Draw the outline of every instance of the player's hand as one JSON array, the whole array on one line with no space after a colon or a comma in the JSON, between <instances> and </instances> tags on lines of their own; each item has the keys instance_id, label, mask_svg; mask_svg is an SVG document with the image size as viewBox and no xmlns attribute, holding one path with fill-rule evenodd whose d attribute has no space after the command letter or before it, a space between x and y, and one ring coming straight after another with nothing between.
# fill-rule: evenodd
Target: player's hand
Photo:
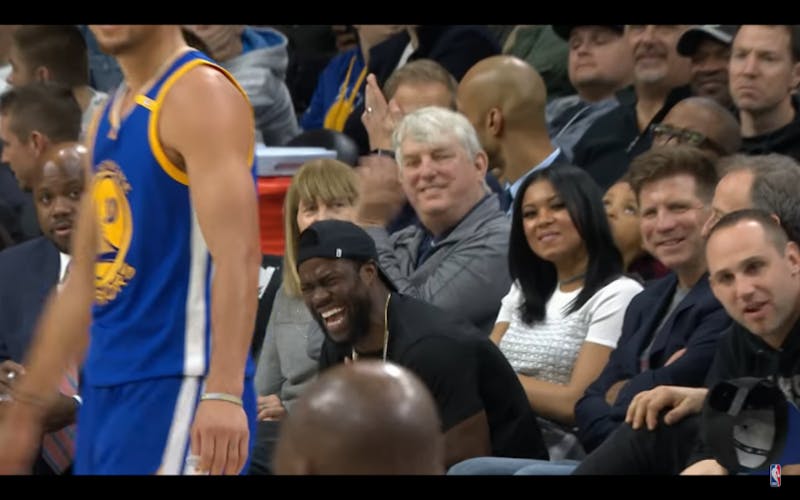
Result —
<instances>
[{"instance_id":1,"label":"player's hand","mask_svg":"<svg viewBox=\"0 0 800 500\"><path fill-rule=\"evenodd\" d=\"M247 417L243 408L231 402L215 400L205 400L200 402L196 412L191 432L191 453L200 457L198 470L203 473L207 472L213 475L235 475L241 472L246 462L248 454L249 432Z\"/></svg>"}]
</instances>

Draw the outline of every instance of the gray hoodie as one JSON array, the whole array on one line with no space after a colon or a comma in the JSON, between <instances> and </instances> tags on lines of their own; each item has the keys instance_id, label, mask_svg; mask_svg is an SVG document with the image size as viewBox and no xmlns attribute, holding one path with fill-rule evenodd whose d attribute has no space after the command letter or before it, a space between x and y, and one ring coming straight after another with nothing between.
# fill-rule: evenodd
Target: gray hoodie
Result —
<instances>
[{"instance_id":1,"label":"gray hoodie","mask_svg":"<svg viewBox=\"0 0 800 500\"><path fill-rule=\"evenodd\" d=\"M288 64L287 38L275 29L269 28L256 28L247 27L242 34L244 50L242 54L221 63L237 80L247 94L254 109L258 140L262 140L267 146L281 146L300 133L300 129L294 111L291 97L285 82L286 72Z\"/></svg>"}]
</instances>

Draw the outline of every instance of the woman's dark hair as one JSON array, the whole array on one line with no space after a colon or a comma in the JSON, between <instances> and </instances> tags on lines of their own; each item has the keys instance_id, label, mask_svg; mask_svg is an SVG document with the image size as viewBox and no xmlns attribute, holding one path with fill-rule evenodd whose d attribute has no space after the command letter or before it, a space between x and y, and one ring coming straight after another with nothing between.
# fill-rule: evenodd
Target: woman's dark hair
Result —
<instances>
[{"instance_id":1,"label":"woman's dark hair","mask_svg":"<svg viewBox=\"0 0 800 500\"><path fill-rule=\"evenodd\" d=\"M514 201L508 258L510 275L520 286L524 300L520 306L521 318L527 325L545 318L545 305L558 285L557 272L554 264L541 258L532 251L523 229L522 203L527 190L533 183L546 180L550 182L554 190L564 204L573 223L586 248L588 263L583 288L568 309L567 313L574 312L584 305L598 290L622 274L622 257L614 242L602 201L603 194L600 188L584 170L570 165L557 165L532 174L522 183Z\"/></svg>"}]
</instances>

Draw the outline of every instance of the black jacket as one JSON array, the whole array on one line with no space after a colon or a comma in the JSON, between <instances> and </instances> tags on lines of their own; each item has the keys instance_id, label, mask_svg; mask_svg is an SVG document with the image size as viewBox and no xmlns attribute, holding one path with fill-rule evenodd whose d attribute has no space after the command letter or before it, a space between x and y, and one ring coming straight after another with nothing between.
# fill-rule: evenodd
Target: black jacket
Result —
<instances>
[{"instance_id":1,"label":"black jacket","mask_svg":"<svg viewBox=\"0 0 800 500\"><path fill-rule=\"evenodd\" d=\"M793 157L796 160L800 161L800 98L796 95L791 99L795 112L794 119L788 124L772 132L748 138L743 138L742 142L741 151L747 154L754 155L772 153L778 153Z\"/></svg>"},{"instance_id":2,"label":"black jacket","mask_svg":"<svg viewBox=\"0 0 800 500\"><path fill-rule=\"evenodd\" d=\"M626 173L632 159L651 148L652 136L649 129L652 124L660 123L672 107L681 100L692 95L689 86L676 87L669 94L663 106L644 130L639 131L636 109L637 97L633 87L630 86L616 93L620 105L601 116L589 127L573 149L574 164L586 170L600 186L605 191Z\"/></svg>"},{"instance_id":3,"label":"black jacket","mask_svg":"<svg viewBox=\"0 0 800 500\"><path fill-rule=\"evenodd\" d=\"M720 381L744 377L767 378L776 382L789 400L793 400L796 405L800 405L800 323L798 321L778 351L740 325L735 323L719 342L715 357L706 380L706 386L710 388ZM688 464L713 457L702 440L702 436L698 435L694 452Z\"/></svg>"}]
</instances>

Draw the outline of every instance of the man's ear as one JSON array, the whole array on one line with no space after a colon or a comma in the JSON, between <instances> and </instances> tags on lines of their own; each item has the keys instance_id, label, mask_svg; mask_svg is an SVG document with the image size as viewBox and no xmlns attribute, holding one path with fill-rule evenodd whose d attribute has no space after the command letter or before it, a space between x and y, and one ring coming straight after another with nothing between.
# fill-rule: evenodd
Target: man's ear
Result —
<instances>
[{"instance_id":1,"label":"man's ear","mask_svg":"<svg viewBox=\"0 0 800 500\"><path fill-rule=\"evenodd\" d=\"M793 241L788 241L784 250L784 255L789 264L791 271L792 276L797 276L800 272L800 248L797 243Z\"/></svg>"},{"instance_id":2,"label":"man's ear","mask_svg":"<svg viewBox=\"0 0 800 500\"><path fill-rule=\"evenodd\" d=\"M359 270L359 274L363 282L368 286L372 285L373 282L377 275L377 264L371 260L360 264Z\"/></svg>"},{"instance_id":3,"label":"man's ear","mask_svg":"<svg viewBox=\"0 0 800 500\"><path fill-rule=\"evenodd\" d=\"M488 155L482 150L477 153L474 161L475 165L478 169L482 175L482 179L486 175L488 167Z\"/></svg>"},{"instance_id":4,"label":"man's ear","mask_svg":"<svg viewBox=\"0 0 800 500\"><path fill-rule=\"evenodd\" d=\"M490 132L492 136L497 137L503 134L504 126L504 118L501 110L496 107L491 107L487 114L486 121L487 121L486 126Z\"/></svg>"},{"instance_id":5,"label":"man's ear","mask_svg":"<svg viewBox=\"0 0 800 500\"><path fill-rule=\"evenodd\" d=\"M791 86L790 91L797 89L800 85L800 62L793 64L791 80Z\"/></svg>"},{"instance_id":6,"label":"man's ear","mask_svg":"<svg viewBox=\"0 0 800 500\"><path fill-rule=\"evenodd\" d=\"M36 155L39 156L43 154L45 149L48 145L50 141L47 136L40 132L35 130L30 133L29 142Z\"/></svg>"}]
</instances>

